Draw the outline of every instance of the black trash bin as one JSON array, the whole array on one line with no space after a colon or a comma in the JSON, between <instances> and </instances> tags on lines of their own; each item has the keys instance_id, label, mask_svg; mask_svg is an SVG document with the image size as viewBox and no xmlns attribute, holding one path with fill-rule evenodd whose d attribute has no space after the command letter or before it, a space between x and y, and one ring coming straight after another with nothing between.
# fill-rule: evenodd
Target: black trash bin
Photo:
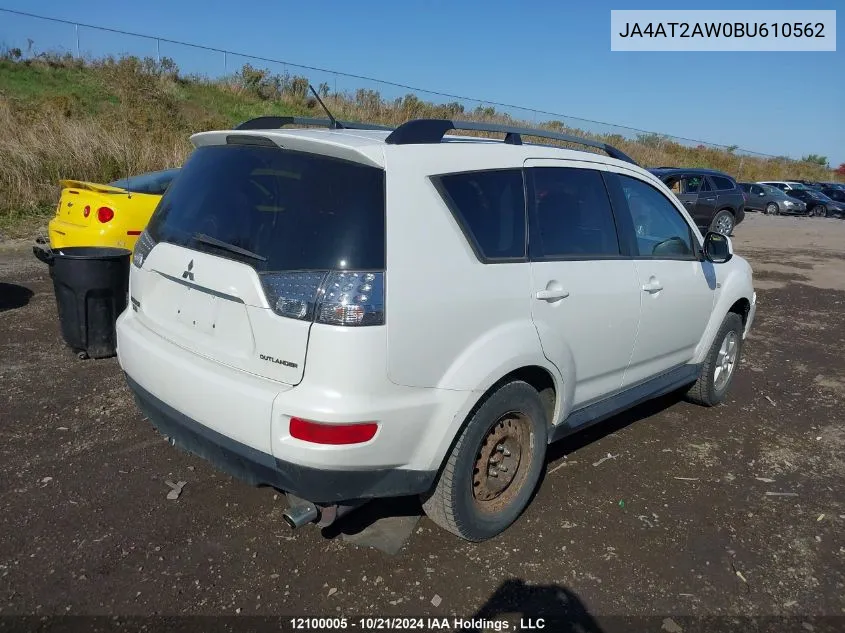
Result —
<instances>
[{"instance_id":1,"label":"black trash bin","mask_svg":"<svg viewBox=\"0 0 845 633\"><path fill-rule=\"evenodd\" d=\"M65 342L82 358L106 358L116 355L116 339L115 320L127 308L129 270L131 251L119 248L97 247L72 247L48 250L35 246L34 251L36 256L49 265L54 288L61 330Z\"/></svg>"}]
</instances>

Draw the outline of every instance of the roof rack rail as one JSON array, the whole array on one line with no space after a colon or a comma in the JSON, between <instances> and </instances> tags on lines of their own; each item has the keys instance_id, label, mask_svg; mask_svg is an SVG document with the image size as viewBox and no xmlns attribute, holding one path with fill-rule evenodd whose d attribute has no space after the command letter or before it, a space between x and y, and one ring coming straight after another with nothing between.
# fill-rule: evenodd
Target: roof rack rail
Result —
<instances>
[{"instance_id":1,"label":"roof rack rail","mask_svg":"<svg viewBox=\"0 0 845 633\"><path fill-rule=\"evenodd\" d=\"M386 138L386 143L399 145L412 144L433 144L440 143L446 133L452 130L465 130L504 133L506 136L504 142L509 144L522 145L522 136L531 136L579 144L603 150L611 157L636 165L636 161L618 149L608 144L572 135L535 128L517 127L504 125L443 119L414 119L400 125Z\"/></svg>"},{"instance_id":2,"label":"roof rack rail","mask_svg":"<svg viewBox=\"0 0 845 633\"><path fill-rule=\"evenodd\" d=\"M233 129L238 130L252 130L281 128L287 125L307 125L325 127L332 129L346 129L391 131L396 128L391 127L357 122L341 121L334 121L328 119L288 116L261 116L242 122Z\"/></svg>"}]
</instances>

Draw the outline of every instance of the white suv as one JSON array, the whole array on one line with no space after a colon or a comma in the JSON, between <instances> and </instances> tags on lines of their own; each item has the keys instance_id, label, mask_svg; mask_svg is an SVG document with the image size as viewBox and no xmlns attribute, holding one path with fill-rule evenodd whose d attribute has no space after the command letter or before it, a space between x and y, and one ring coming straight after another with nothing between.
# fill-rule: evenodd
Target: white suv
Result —
<instances>
[{"instance_id":1,"label":"white suv","mask_svg":"<svg viewBox=\"0 0 845 633\"><path fill-rule=\"evenodd\" d=\"M696 402L711 406L725 399L757 306L750 265L732 252L730 238L711 232L704 239L681 204L660 180L608 145L545 131L439 120L413 120L389 131L333 122L329 129L279 129L291 120L265 118L233 129L192 135L196 148L161 201L136 248L130 278L130 304L117 323L119 362L144 414L171 442L254 484L269 485L289 494L288 524L325 523L371 498L418 494L430 519L458 536L475 541L495 536L511 524L526 506L543 469L547 444L650 398L682 388ZM523 142L522 136L545 137L599 148L612 156ZM505 133L505 139L446 135L453 128Z\"/></svg>"}]
</instances>

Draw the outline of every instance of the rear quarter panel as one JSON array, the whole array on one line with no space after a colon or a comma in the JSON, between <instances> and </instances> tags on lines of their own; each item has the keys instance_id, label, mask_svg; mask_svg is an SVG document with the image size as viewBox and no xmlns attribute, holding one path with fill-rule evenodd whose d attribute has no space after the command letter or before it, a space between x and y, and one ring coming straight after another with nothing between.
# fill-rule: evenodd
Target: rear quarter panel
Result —
<instances>
[{"instance_id":1,"label":"rear quarter panel","mask_svg":"<svg viewBox=\"0 0 845 633\"><path fill-rule=\"evenodd\" d=\"M441 147L387 148L387 245L386 320L388 328L388 375L391 381L402 385L463 390L484 390L508 372L526 365L550 366L543 354L530 312L531 271L528 262L483 264L478 260L449 209L426 174L488 168L522 167L522 159L504 148L490 147L483 153L468 145L443 151Z\"/></svg>"}]
</instances>

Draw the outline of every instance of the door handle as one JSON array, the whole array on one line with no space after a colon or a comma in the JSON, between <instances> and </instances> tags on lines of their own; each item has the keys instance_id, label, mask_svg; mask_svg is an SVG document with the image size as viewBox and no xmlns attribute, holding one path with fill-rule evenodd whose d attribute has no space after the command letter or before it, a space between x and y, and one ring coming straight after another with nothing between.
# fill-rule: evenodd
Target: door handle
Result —
<instances>
[{"instance_id":1,"label":"door handle","mask_svg":"<svg viewBox=\"0 0 845 633\"><path fill-rule=\"evenodd\" d=\"M555 301L560 300L569 296L569 292L564 290L548 289L536 291L536 299L540 300L551 301Z\"/></svg>"},{"instance_id":2,"label":"door handle","mask_svg":"<svg viewBox=\"0 0 845 633\"><path fill-rule=\"evenodd\" d=\"M714 201L717 199L714 197L706 197L708 198L703 198L704 201Z\"/></svg>"},{"instance_id":3,"label":"door handle","mask_svg":"<svg viewBox=\"0 0 845 633\"><path fill-rule=\"evenodd\" d=\"M647 283L642 286L642 290L649 293L656 293L664 289L661 283L653 278Z\"/></svg>"}]
</instances>

